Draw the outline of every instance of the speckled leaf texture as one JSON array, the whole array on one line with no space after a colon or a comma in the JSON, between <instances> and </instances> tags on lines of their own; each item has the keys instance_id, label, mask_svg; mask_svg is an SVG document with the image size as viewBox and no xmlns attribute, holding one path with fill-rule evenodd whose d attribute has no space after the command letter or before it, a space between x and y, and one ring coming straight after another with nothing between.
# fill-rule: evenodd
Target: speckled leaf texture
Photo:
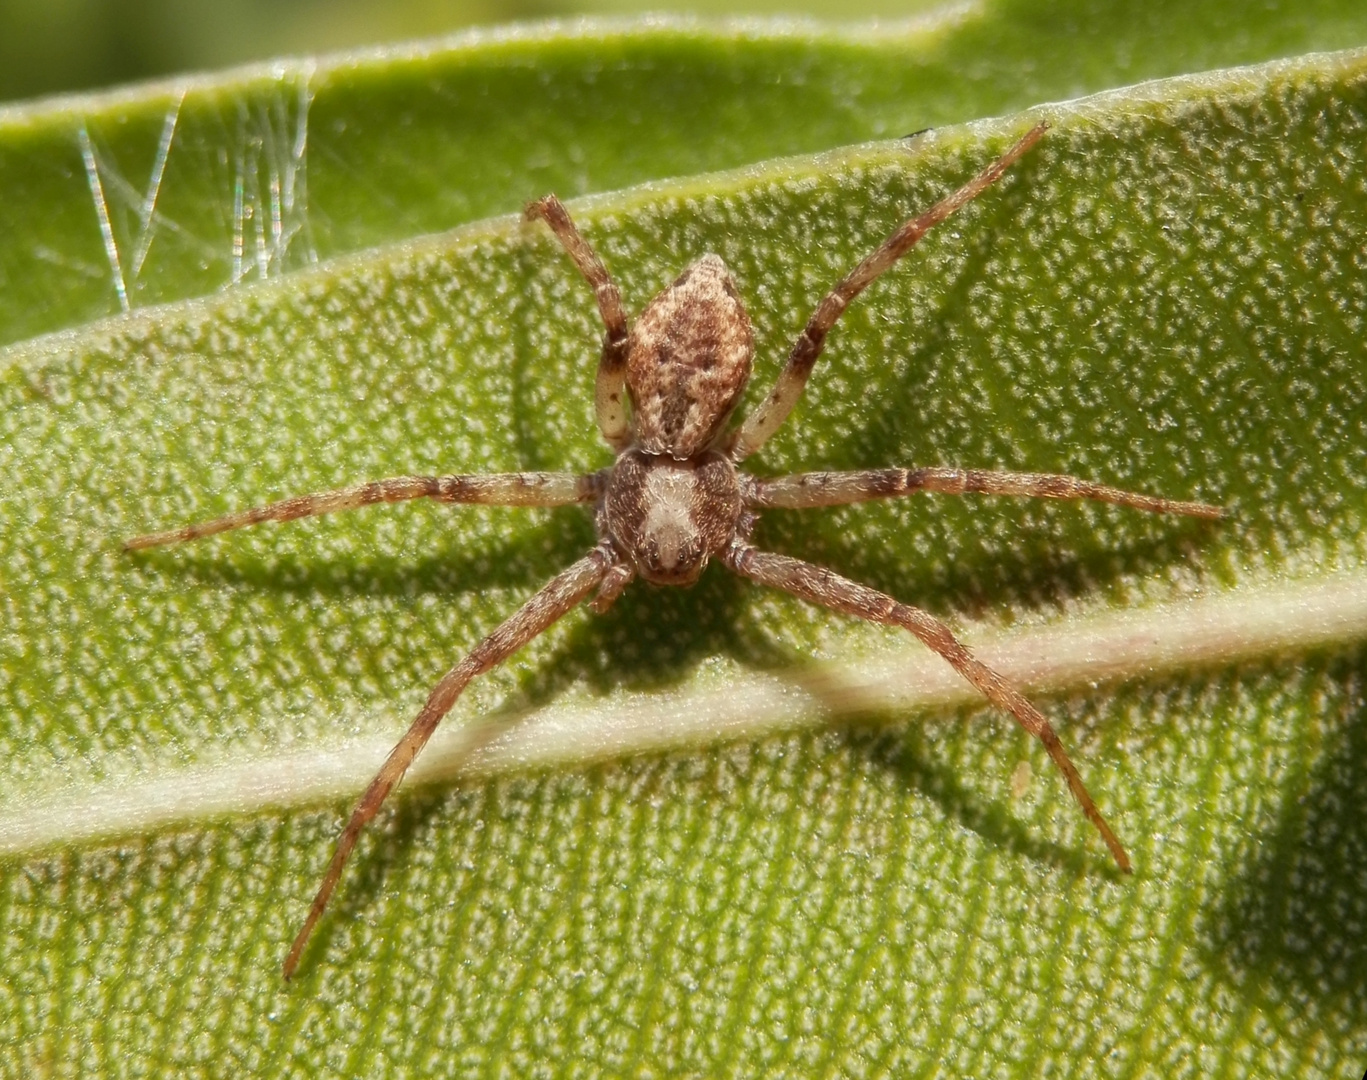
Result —
<instances>
[{"instance_id":1,"label":"speckled leaf texture","mask_svg":"<svg viewBox=\"0 0 1367 1080\"><path fill-rule=\"evenodd\" d=\"M1037 103L1159 71L1155 57L1257 61L1285 46L1367 41L1354 7L1249 20L1241 37L1196 2L1161 31L1098 6L1075 57L1044 65L1027 7L959 8L939 22L859 34L754 24L722 31L663 25L496 36L411 52L296 65L0 112L0 326L0 910L0 1074L7 1076L438 1076L1357 1077L1367 1065L1367 535L1367 51L1339 51L1154 82L1061 104ZM1137 869L1120 876L1039 747L902 636L824 614L711 569L693 590L631 589L606 616L579 610L466 694L414 778L367 832L292 985L279 970L351 802L443 670L593 540L587 513L408 504L253 530L132 556L122 538L274 498L390 474L602 467L590 400L600 329L590 293L543 230L497 214L558 187L612 268L632 311L709 250L731 266L757 329L756 402L822 290L904 218L968 177L1041 116L1055 127L1026 159L857 301L834 334L804 400L754 472L928 463L1063 472L1229 507L1224 523L1155 518L1113 508L943 496L763 518L757 543L823 563L944 616L1051 715ZM1001 46L935 90L930 74L987 38ZM829 147L996 112L1004 115L893 141ZM623 119L664 99L676 110L657 124Z\"/></svg>"}]
</instances>

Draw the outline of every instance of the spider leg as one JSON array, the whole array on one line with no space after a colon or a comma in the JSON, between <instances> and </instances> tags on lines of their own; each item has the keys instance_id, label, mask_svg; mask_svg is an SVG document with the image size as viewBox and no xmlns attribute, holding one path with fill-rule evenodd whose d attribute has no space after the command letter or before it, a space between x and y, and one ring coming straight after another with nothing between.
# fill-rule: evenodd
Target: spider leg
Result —
<instances>
[{"instance_id":1,"label":"spider leg","mask_svg":"<svg viewBox=\"0 0 1367 1080\"><path fill-rule=\"evenodd\" d=\"M1104 502L1154 513L1178 514L1206 518L1221 518L1226 513L1222 508L1198 502L1182 501L1123 490L1066 475L1006 472L936 467L908 469L892 468L842 472L812 472L767 479L750 478L744 502L753 509L784 508L794 509L842 505L905 495L921 491L951 494L975 493L1071 500L1082 499Z\"/></svg>"},{"instance_id":2,"label":"spider leg","mask_svg":"<svg viewBox=\"0 0 1367 1080\"><path fill-rule=\"evenodd\" d=\"M1050 125L1041 122L1029 131L1002 156L972 180L921 215L904 223L845 277L821 301L790 351L790 356L772 391L734 433L730 457L736 463L755 452L779 429L799 399L830 330L853 299L911 249L931 229L984 191L1041 138Z\"/></svg>"},{"instance_id":3,"label":"spider leg","mask_svg":"<svg viewBox=\"0 0 1367 1080\"><path fill-rule=\"evenodd\" d=\"M600 484L599 474L580 475L565 473L515 473L507 474L396 477L320 493L302 495L171 530L134 537L124 542L124 550L134 550L192 540L266 521L286 521L345 510L381 502L395 502L423 498L459 503L548 507L595 501Z\"/></svg>"},{"instance_id":4,"label":"spider leg","mask_svg":"<svg viewBox=\"0 0 1367 1080\"><path fill-rule=\"evenodd\" d=\"M739 575L790 593L808 601L857 618L906 629L942 657L991 702L1011 714L1025 730L1039 739L1061 772L1087 818L1097 827L1120 868L1127 873L1132 867L1124 849L1096 807L1081 778L1047 719L1017 690L1000 675L977 660L942 621L919 609L899 602L889 596L845 578L832 571L798 559L761 551L737 541L722 558Z\"/></svg>"},{"instance_id":5,"label":"spider leg","mask_svg":"<svg viewBox=\"0 0 1367 1080\"><path fill-rule=\"evenodd\" d=\"M630 444L630 432L624 394L628 327L618 289L598 255L579 232L564 206L554 194L526 205L524 216L529 220L539 218L545 221L577 267L593 288L606 332L595 388L595 407L598 426L605 440L618 453Z\"/></svg>"},{"instance_id":6,"label":"spider leg","mask_svg":"<svg viewBox=\"0 0 1367 1080\"><path fill-rule=\"evenodd\" d=\"M636 575L634 568L627 563L619 562L607 571L596 595L589 605L596 614L606 614Z\"/></svg>"},{"instance_id":7,"label":"spider leg","mask_svg":"<svg viewBox=\"0 0 1367 1080\"><path fill-rule=\"evenodd\" d=\"M598 586L615 562L610 548L600 546L556 576L481 642L436 684L416 719L392 751L357 804L338 841L337 847L305 920L283 964L284 979L290 980L313 930L326 907L363 827L373 818L468 683L475 677L498 665L565 615Z\"/></svg>"}]
</instances>

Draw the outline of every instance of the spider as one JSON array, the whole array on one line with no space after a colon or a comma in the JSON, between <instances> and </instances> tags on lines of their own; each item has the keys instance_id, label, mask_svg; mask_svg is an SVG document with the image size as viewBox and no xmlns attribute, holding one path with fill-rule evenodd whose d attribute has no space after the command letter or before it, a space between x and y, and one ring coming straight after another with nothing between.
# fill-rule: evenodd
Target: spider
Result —
<instances>
[{"instance_id":1,"label":"spider","mask_svg":"<svg viewBox=\"0 0 1367 1080\"><path fill-rule=\"evenodd\" d=\"M1219 519L1221 508L1125 491L1069 476L935 467L804 473L769 479L750 476L737 467L779 430L799 399L829 332L852 300L917 244L926 232L982 193L1042 137L1050 125L1038 123L977 177L892 233L822 299L794 344L774 387L754 411L735 427L728 423L751 375L754 334L732 278L719 256L705 254L650 302L630 327L616 285L557 197L551 194L526 206L525 218L544 221L593 290L606 332L596 379L595 407L598 430L617 456L612 465L591 474L537 473L397 477L294 498L125 542L127 550L183 542L266 521L285 521L373 504L426 498L455 503L547 507L580 504L592 506L598 541L587 554L548 582L441 679L356 805L282 970L291 978L364 826L373 818L471 679L497 666L586 599L598 613L607 610L635 577L657 585L692 586L713 557L739 575L846 615L908 630L1044 745L1088 819L1096 827L1122 871L1131 870L1125 849L1098 810L1049 721L1006 679L980 662L939 618L817 565L753 547L749 540L760 512L768 509L826 507L924 492L969 493L1097 500L1146 511Z\"/></svg>"}]
</instances>

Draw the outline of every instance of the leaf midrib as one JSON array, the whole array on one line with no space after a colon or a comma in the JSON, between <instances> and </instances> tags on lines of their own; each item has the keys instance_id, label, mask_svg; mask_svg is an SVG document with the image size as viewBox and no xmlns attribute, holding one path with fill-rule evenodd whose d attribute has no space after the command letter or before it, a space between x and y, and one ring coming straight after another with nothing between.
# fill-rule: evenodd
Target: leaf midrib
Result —
<instances>
[{"instance_id":1,"label":"leaf midrib","mask_svg":"<svg viewBox=\"0 0 1367 1080\"><path fill-rule=\"evenodd\" d=\"M408 787L447 783L459 778L590 763L723 741L750 739L878 711L943 709L979 701L973 690L927 650L899 643L854 659L777 672L711 672L674 691L613 694L606 701L575 698L515 715L446 722L412 770ZM1367 635L1367 571L1351 570L1203 595L1169 604L1093 613L1000 634L968 626L962 633L986 663L1035 694L1058 694L1335 645ZM71 843L101 840L271 808L310 805L351 795L368 779L398 733L380 731L333 747L263 754L234 752L215 764L112 772L110 779L42 789L12 788L0 813L0 854L19 855Z\"/></svg>"}]
</instances>

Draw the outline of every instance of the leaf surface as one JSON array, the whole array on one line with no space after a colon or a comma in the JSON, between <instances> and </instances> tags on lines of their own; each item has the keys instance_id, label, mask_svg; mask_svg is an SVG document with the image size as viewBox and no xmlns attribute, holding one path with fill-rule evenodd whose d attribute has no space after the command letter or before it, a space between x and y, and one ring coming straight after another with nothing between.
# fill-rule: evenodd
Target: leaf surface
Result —
<instances>
[{"instance_id":1,"label":"leaf surface","mask_svg":"<svg viewBox=\"0 0 1367 1080\"><path fill-rule=\"evenodd\" d=\"M4 1072L317 1075L533 1073L1340 1076L1367 1057L1367 838L1364 834L1363 569L1367 187L1367 54L1351 52L1152 84L989 123L602 194L572 207L637 310L691 258L715 250L730 265L757 327L756 402L823 289L908 215L970 176L1040 114L1056 128L1003 182L936 232L847 312L794 419L753 463L758 473L916 463L1063 471L1230 508L1218 526L1083 506L937 497L764 518L756 541L825 564L943 615L1036 692L1138 867L1120 878L1036 744L960 690L899 635L838 620L711 570L692 591L633 588L606 617L579 611L468 692L447 723L439 762L369 830L293 986L277 973L351 799L440 673L593 538L587 514L407 505L242 532L133 558L118 549L126 536L281 496L388 474L600 467L608 460L591 427L591 382L599 329L589 292L542 230L502 217L13 345L0 356L1 596L0 1057ZM482 758L486 775L451 783L465 740L492 725L510 741Z\"/></svg>"}]
</instances>

